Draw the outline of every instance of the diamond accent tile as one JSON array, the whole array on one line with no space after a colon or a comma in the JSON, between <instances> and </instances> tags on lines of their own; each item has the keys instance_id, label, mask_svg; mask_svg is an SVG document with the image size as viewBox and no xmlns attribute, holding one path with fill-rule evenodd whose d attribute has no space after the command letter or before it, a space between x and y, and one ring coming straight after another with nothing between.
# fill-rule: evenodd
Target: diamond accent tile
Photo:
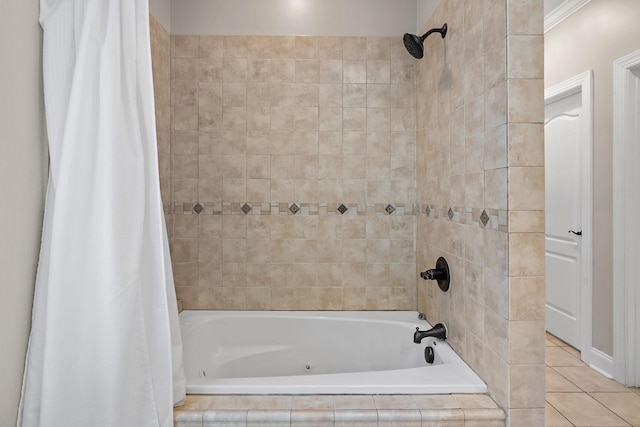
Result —
<instances>
[{"instance_id":1,"label":"diamond accent tile","mask_svg":"<svg viewBox=\"0 0 640 427\"><path fill-rule=\"evenodd\" d=\"M344 204L340 204L337 208L338 211L342 214L344 214L348 209Z\"/></svg>"},{"instance_id":2,"label":"diamond accent tile","mask_svg":"<svg viewBox=\"0 0 640 427\"><path fill-rule=\"evenodd\" d=\"M448 211L448 216L450 220L452 220L454 215L454 212L451 207L450 207Z\"/></svg>"},{"instance_id":3,"label":"diamond accent tile","mask_svg":"<svg viewBox=\"0 0 640 427\"><path fill-rule=\"evenodd\" d=\"M427 216L430 216L431 210L431 209L428 205L425 209L425 212Z\"/></svg>"},{"instance_id":4,"label":"diamond accent tile","mask_svg":"<svg viewBox=\"0 0 640 427\"><path fill-rule=\"evenodd\" d=\"M248 214L252 209L252 207L246 203L241 207L241 210L246 214Z\"/></svg>"},{"instance_id":5,"label":"diamond accent tile","mask_svg":"<svg viewBox=\"0 0 640 427\"><path fill-rule=\"evenodd\" d=\"M204 208L201 204L197 203L193 208L194 211L198 214L200 214L204 209Z\"/></svg>"},{"instance_id":6,"label":"diamond accent tile","mask_svg":"<svg viewBox=\"0 0 640 427\"><path fill-rule=\"evenodd\" d=\"M295 215L300 209L300 208L297 204L293 203L289 208L290 211Z\"/></svg>"},{"instance_id":7,"label":"diamond accent tile","mask_svg":"<svg viewBox=\"0 0 640 427\"><path fill-rule=\"evenodd\" d=\"M385 210L389 215L393 213L396 210L394 206L390 204L388 204L385 208Z\"/></svg>"},{"instance_id":8,"label":"diamond accent tile","mask_svg":"<svg viewBox=\"0 0 640 427\"><path fill-rule=\"evenodd\" d=\"M490 219L490 218L486 211L487 210L483 210L480 216L480 220L485 227Z\"/></svg>"}]
</instances>

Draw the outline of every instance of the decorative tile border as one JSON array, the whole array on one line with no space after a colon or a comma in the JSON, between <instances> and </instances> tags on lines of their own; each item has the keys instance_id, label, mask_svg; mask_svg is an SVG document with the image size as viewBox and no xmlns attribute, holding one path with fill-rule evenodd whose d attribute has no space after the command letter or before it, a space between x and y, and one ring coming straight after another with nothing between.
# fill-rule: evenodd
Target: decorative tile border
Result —
<instances>
[{"instance_id":1,"label":"decorative tile border","mask_svg":"<svg viewBox=\"0 0 640 427\"><path fill-rule=\"evenodd\" d=\"M379 203L302 203L296 202L286 203L266 202L260 203L242 202L197 202L195 203L177 203L173 205L173 209L165 209L165 213L172 213L178 215L198 214L203 215L290 215L307 216L324 215L383 216L414 216L423 215L429 218L506 232L508 231L508 216L506 210L427 204Z\"/></svg>"},{"instance_id":2,"label":"decorative tile border","mask_svg":"<svg viewBox=\"0 0 640 427\"><path fill-rule=\"evenodd\" d=\"M299 216L318 215L323 216L327 215L362 216L417 216L419 208L417 204L391 203L377 203L373 204L361 203L301 203L297 202L285 203L218 202L212 203L202 202L194 203L177 203L173 205L172 213L176 215L189 215L193 214L206 215L295 215Z\"/></svg>"},{"instance_id":3,"label":"decorative tile border","mask_svg":"<svg viewBox=\"0 0 640 427\"><path fill-rule=\"evenodd\" d=\"M243 213L248 214L252 209L252 208L249 204L245 203L240 209L241 209Z\"/></svg>"},{"instance_id":4,"label":"decorative tile border","mask_svg":"<svg viewBox=\"0 0 640 427\"><path fill-rule=\"evenodd\" d=\"M504 232L508 232L508 215L506 210L474 208L470 207L460 207L430 204L422 204L418 206L420 214L433 219L475 226Z\"/></svg>"}]
</instances>

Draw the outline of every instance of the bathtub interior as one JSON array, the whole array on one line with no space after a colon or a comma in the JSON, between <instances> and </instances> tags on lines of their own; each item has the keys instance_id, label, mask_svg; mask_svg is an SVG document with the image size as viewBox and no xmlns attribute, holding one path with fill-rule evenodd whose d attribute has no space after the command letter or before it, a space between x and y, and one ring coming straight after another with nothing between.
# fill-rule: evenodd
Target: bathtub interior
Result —
<instances>
[{"instance_id":1,"label":"bathtub interior","mask_svg":"<svg viewBox=\"0 0 640 427\"><path fill-rule=\"evenodd\" d=\"M411 339L413 331L398 324L373 320L353 319L347 323L342 319L328 318L321 319L294 315L283 317L267 317L257 320L244 316L240 317L230 316L216 320L215 331L203 327L197 328L185 336L186 346L197 349L189 356L190 375L196 374L201 377L233 378L329 374L380 371L420 367L425 365L424 351L418 351ZM434 364L442 363L442 357L438 352ZM322 323L322 331L318 326L319 319Z\"/></svg>"},{"instance_id":2,"label":"bathtub interior","mask_svg":"<svg viewBox=\"0 0 640 427\"><path fill-rule=\"evenodd\" d=\"M418 318L418 312L259 312L191 311L181 312L181 324L185 354L184 361L188 392L209 394L226 393L294 394L301 393L343 393L347 394L433 392L486 392L486 385L467 367L446 342L430 338L417 345L412 341L415 328L428 329L431 325ZM434 351L434 362L429 364L425 358L425 350L428 346Z\"/></svg>"}]
</instances>

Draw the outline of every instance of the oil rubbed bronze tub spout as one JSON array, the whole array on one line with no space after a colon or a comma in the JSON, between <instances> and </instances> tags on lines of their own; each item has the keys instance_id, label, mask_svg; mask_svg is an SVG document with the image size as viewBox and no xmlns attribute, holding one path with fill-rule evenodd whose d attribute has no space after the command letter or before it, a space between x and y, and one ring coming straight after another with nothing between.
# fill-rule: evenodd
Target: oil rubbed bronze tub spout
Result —
<instances>
[{"instance_id":1,"label":"oil rubbed bronze tub spout","mask_svg":"<svg viewBox=\"0 0 640 427\"><path fill-rule=\"evenodd\" d=\"M432 337L437 338L444 341L447 337L447 331L445 323L438 323L432 328L426 331L420 331L418 326L414 334L414 343L420 344L423 339L427 337Z\"/></svg>"}]
</instances>

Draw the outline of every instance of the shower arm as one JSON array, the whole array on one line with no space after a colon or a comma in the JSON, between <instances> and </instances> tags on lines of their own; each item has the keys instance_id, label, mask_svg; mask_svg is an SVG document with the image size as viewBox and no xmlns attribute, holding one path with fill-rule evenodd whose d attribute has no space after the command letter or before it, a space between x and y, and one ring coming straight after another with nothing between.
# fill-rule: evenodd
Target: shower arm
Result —
<instances>
[{"instance_id":1,"label":"shower arm","mask_svg":"<svg viewBox=\"0 0 640 427\"><path fill-rule=\"evenodd\" d=\"M442 38L446 38L445 37L447 30L447 24L443 24L445 25L441 28L435 28L428 31L426 33L419 37L420 41L424 42L425 39L430 35L435 32L439 32L440 33Z\"/></svg>"}]
</instances>

